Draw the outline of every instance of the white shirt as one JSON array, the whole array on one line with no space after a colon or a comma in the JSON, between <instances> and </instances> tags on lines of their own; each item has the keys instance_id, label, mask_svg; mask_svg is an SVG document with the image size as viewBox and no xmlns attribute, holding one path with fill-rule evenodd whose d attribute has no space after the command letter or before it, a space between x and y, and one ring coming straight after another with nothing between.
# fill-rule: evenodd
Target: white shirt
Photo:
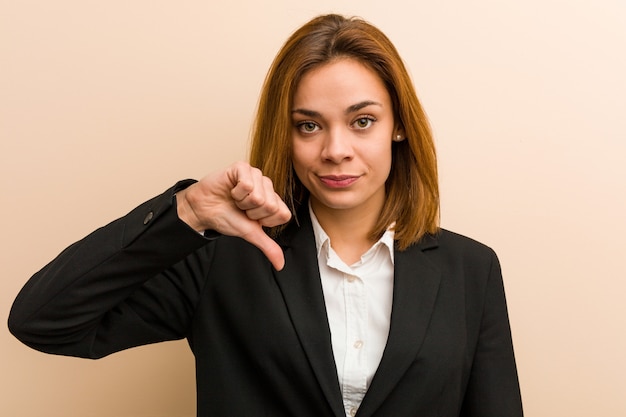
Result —
<instances>
[{"instance_id":1,"label":"white shirt","mask_svg":"<svg viewBox=\"0 0 626 417\"><path fill-rule=\"evenodd\" d=\"M380 362L387 340L389 329L393 295L394 260L393 253L393 230L387 230L379 240L354 264L346 265L333 250L330 240L309 207L317 247L319 268L330 329L333 352L345 410L347 417L354 416L368 388Z\"/></svg>"}]
</instances>

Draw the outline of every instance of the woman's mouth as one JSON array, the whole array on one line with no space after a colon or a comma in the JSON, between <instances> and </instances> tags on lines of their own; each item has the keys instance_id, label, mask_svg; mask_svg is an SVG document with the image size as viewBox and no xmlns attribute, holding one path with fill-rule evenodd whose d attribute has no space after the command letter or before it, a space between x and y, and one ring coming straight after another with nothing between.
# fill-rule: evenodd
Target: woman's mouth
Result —
<instances>
[{"instance_id":1,"label":"woman's mouth","mask_svg":"<svg viewBox=\"0 0 626 417\"><path fill-rule=\"evenodd\" d=\"M318 176L321 182L328 187L333 188L343 188L348 187L354 183L359 179L359 176L349 175L326 175L324 176Z\"/></svg>"}]
</instances>

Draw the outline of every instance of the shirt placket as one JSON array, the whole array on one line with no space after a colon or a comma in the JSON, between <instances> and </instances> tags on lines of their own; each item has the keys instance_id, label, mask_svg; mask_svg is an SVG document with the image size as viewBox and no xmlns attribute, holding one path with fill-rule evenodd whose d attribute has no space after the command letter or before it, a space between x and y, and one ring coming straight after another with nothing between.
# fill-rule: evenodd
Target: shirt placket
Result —
<instances>
[{"instance_id":1,"label":"shirt placket","mask_svg":"<svg viewBox=\"0 0 626 417\"><path fill-rule=\"evenodd\" d=\"M367 339L367 296L364 282L357 276L352 273L344 273L344 292L346 311L346 338L345 342L346 350L342 383L343 387L344 405L348 416L354 416L366 391L366 366L365 343Z\"/></svg>"}]
</instances>

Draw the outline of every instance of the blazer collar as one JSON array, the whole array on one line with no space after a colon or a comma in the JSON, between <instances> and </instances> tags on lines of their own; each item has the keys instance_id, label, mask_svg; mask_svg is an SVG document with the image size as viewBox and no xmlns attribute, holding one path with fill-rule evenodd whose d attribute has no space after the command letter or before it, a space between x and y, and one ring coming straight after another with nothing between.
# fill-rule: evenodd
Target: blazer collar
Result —
<instances>
[{"instance_id":1,"label":"blazer collar","mask_svg":"<svg viewBox=\"0 0 626 417\"><path fill-rule=\"evenodd\" d=\"M439 288L440 271L423 252L438 247L437 235L427 235L421 241L404 251L395 251L393 302L389 335L381 362L359 409L359 416L371 416L383 402L414 360L424 340ZM317 379L336 417L345 416L332 348L330 333L320 277L313 231L309 215L304 210L300 210L297 222L293 220L277 240L283 247L286 262L284 269L275 273L296 330Z\"/></svg>"},{"instance_id":2,"label":"blazer collar","mask_svg":"<svg viewBox=\"0 0 626 417\"><path fill-rule=\"evenodd\" d=\"M280 271L275 272L276 280L281 290L295 328L310 365L328 402L336 417L341 417L345 415L332 348L330 331L320 278L314 236L310 218L307 213L301 213L298 219L299 226L294 220L277 240L282 245L285 257L285 267Z\"/></svg>"},{"instance_id":3,"label":"blazer collar","mask_svg":"<svg viewBox=\"0 0 626 417\"><path fill-rule=\"evenodd\" d=\"M389 337L381 361L368 390L359 409L359 416L370 416L376 411L414 361L425 338L432 313L434 309L440 283L441 275L439 268L432 263L423 252L428 249L437 248L437 236L427 236L418 243L404 251L396 251L395 258L393 301Z\"/></svg>"}]
</instances>

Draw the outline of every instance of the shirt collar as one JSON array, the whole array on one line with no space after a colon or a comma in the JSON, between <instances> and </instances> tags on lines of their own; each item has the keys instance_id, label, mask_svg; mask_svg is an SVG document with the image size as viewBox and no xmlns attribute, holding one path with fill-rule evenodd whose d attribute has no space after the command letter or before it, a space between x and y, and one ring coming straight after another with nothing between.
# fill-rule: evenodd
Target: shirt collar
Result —
<instances>
[{"instance_id":1,"label":"shirt collar","mask_svg":"<svg viewBox=\"0 0 626 417\"><path fill-rule=\"evenodd\" d=\"M313 211L309 200L308 207L315 238L318 260L323 251L328 256L330 245L330 239L329 237L321 226ZM389 253L390 258L393 264L394 262L394 231L395 221L387 229L381 237L367 252L364 256L366 256L371 253L380 245L385 245Z\"/></svg>"}]
</instances>

